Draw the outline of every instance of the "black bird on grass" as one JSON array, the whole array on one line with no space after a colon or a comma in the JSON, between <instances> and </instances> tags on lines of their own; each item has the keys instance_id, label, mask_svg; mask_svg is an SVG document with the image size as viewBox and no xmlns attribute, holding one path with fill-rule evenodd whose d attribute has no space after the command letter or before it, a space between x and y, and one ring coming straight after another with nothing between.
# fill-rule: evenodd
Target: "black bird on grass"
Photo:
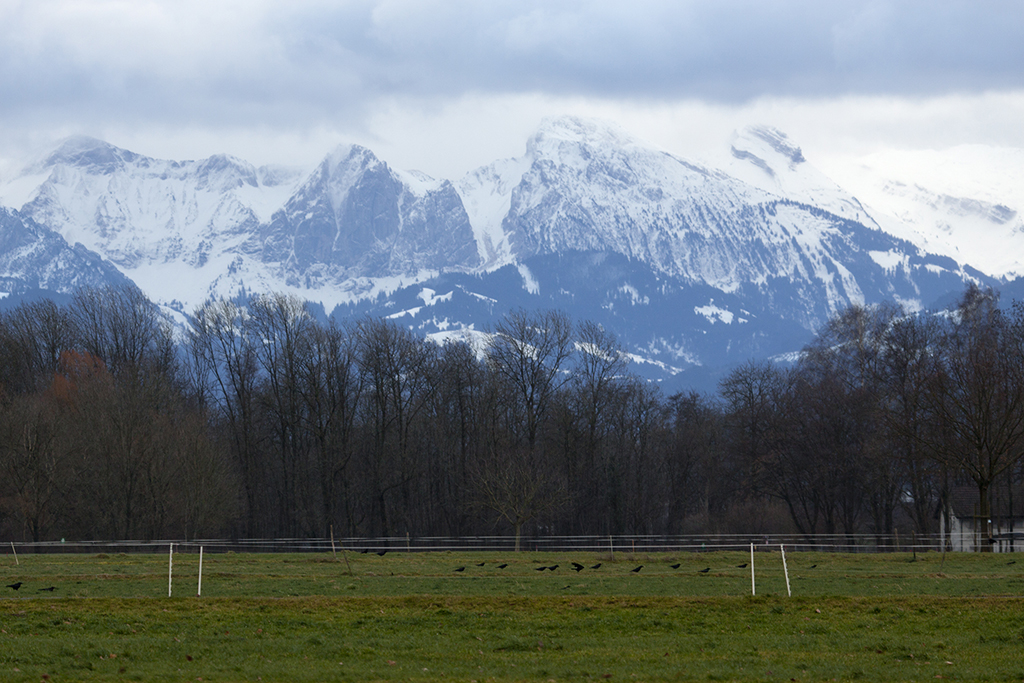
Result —
<instances>
[{"instance_id":1,"label":"black bird on grass","mask_svg":"<svg viewBox=\"0 0 1024 683\"><path fill-rule=\"evenodd\" d=\"M747 567L749 565L746 563L741 564L737 565L737 568L741 568L742 569Z\"/></svg>"},{"instance_id":2,"label":"black bird on grass","mask_svg":"<svg viewBox=\"0 0 1024 683\"><path fill-rule=\"evenodd\" d=\"M1007 565L1011 565L1015 564L1015 560L1012 560L1008 562L1007 561Z\"/></svg>"},{"instance_id":3,"label":"black bird on grass","mask_svg":"<svg viewBox=\"0 0 1024 683\"><path fill-rule=\"evenodd\" d=\"M546 566L542 566L535 568L535 571L544 571L549 568Z\"/></svg>"},{"instance_id":4,"label":"black bird on grass","mask_svg":"<svg viewBox=\"0 0 1024 683\"><path fill-rule=\"evenodd\" d=\"M39 592L47 591L48 592L52 592L56 590L56 586L51 586L47 587L38 589Z\"/></svg>"},{"instance_id":5,"label":"black bird on grass","mask_svg":"<svg viewBox=\"0 0 1024 683\"><path fill-rule=\"evenodd\" d=\"M5 586L11 588L16 591L20 589L20 588L23 584L23 583L19 581Z\"/></svg>"},{"instance_id":6,"label":"black bird on grass","mask_svg":"<svg viewBox=\"0 0 1024 683\"><path fill-rule=\"evenodd\" d=\"M673 569L678 569L681 567L681 563L677 563L669 566Z\"/></svg>"},{"instance_id":7,"label":"black bird on grass","mask_svg":"<svg viewBox=\"0 0 1024 683\"><path fill-rule=\"evenodd\" d=\"M481 567L485 566L486 562L483 562L476 564L476 566Z\"/></svg>"},{"instance_id":8,"label":"black bird on grass","mask_svg":"<svg viewBox=\"0 0 1024 683\"><path fill-rule=\"evenodd\" d=\"M572 569L578 573L584 569L583 565L576 562L572 562Z\"/></svg>"},{"instance_id":9,"label":"black bird on grass","mask_svg":"<svg viewBox=\"0 0 1024 683\"><path fill-rule=\"evenodd\" d=\"M369 549L368 548L364 548L359 552L362 554L367 554L369 553Z\"/></svg>"},{"instance_id":10,"label":"black bird on grass","mask_svg":"<svg viewBox=\"0 0 1024 683\"><path fill-rule=\"evenodd\" d=\"M383 557L387 552L386 548L382 550L378 551L376 554L379 556Z\"/></svg>"},{"instance_id":11,"label":"black bird on grass","mask_svg":"<svg viewBox=\"0 0 1024 683\"><path fill-rule=\"evenodd\" d=\"M643 567L643 565L641 565L629 571L631 571L633 573L639 573Z\"/></svg>"},{"instance_id":12,"label":"black bird on grass","mask_svg":"<svg viewBox=\"0 0 1024 683\"><path fill-rule=\"evenodd\" d=\"M816 564L809 566L809 569L813 569L817 567L817 564Z\"/></svg>"},{"instance_id":13,"label":"black bird on grass","mask_svg":"<svg viewBox=\"0 0 1024 683\"><path fill-rule=\"evenodd\" d=\"M459 566L452 571L457 572L462 572L467 568L464 566Z\"/></svg>"},{"instance_id":14,"label":"black bird on grass","mask_svg":"<svg viewBox=\"0 0 1024 683\"><path fill-rule=\"evenodd\" d=\"M549 565L548 570L553 571L557 570L559 567L559 565L555 564L557 565L550 566Z\"/></svg>"},{"instance_id":15,"label":"black bird on grass","mask_svg":"<svg viewBox=\"0 0 1024 683\"><path fill-rule=\"evenodd\" d=\"M602 565L602 563L598 563L596 564L591 566L590 569L599 569Z\"/></svg>"},{"instance_id":16,"label":"black bird on grass","mask_svg":"<svg viewBox=\"0 0 1024 683\"><path fill-rule=\"evenodd\" d=\"M507 563L503 563L499 565L498 564L497 568L502 569L506 568L508 566Z\"/></svg>"},{"instance_id":17,"label":"black bird on grass","mask_svg":"<svg viewBox=\"0 0 1024 683\"><path fill-rule=\"evenodd\" d=\"M709 572L710 571L710 567L707 567L707 568L700 570L698 570L698 573L703 573L705 574Z\"/></svg>"}]
</instances>

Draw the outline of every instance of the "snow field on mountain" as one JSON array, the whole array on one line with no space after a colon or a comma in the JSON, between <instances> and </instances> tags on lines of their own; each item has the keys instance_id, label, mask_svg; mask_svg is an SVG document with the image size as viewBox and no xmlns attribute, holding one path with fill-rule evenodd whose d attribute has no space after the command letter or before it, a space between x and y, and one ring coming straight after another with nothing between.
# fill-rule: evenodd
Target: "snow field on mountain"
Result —
<instances>
[{"instance_id":1,"label":"snow field on mountain","mask_svg":"<svg viewBox=\"0 0 1024 683\"><path fill-rule=\"evenodd\" d=\"M886 231L919 245L931 252L947 255L991 275L1010 278L1024 275L1024 149L968 145L944 150L894 150L875 153L864 157L833 162L832 174L868 206Z\"/></svg>"},{"instance_id":2,"label":"snow field on mountain","mask_svg":"<svg viewBox=\"0 0 1024 683\"><path fill-rule=\"evenodd\" d=\"M531 164L529 157L496 161L492 164L469 173L456 184L456 189L461 197L472 226L483 268L497 268L514 261L508 237L503 228L503 222L511 207L512 191Z\"/></svg>"}]
</instances>

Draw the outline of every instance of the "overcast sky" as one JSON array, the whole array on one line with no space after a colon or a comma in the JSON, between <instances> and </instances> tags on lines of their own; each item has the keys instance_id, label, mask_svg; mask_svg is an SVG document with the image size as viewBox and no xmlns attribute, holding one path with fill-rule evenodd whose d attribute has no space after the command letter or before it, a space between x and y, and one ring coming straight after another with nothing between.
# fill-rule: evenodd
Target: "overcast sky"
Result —
<instances>
[{"instance_id":1,"label":"overcast sky","mask_svg":"<svg viewBox=\"0 0 1024 683\"><path fill-rule=\"evenodd\" d=\"M363 142L392 165L452 178L499 157L518 155L542 117L568 112L613 119L632 133L682 155L695 156L726 142L732 128L764 122L784 129L811 160L873 151L882 147L937 148L966 143L1024 146L1024 0L701 0L576 0L0 0L0 170L70 134L90 134L150 156L184 159L226 152L257 162L312 164L340 142Z\"/></svg>"}]
</instances>

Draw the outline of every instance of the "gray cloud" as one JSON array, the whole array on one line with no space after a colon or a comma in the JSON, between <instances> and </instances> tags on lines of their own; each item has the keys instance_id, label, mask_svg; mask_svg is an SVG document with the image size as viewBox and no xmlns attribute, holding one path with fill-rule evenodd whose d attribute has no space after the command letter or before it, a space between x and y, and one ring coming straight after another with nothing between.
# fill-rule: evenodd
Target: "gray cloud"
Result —
<instances>
[{"instance_id":1,"label":"gray cloud","mask_svg":"<svg viewBox=\"0 0 1024 683\"><path fill-rule=\"evenodd\" d=\"M359 121L380 100L391 98L438 100L474 93L498 95L522 93L659 101L690 99L740 104L762 96L829 97L840 95L936 95L1024 88L1024 14L1019 0L873 0L676 1L468 0L307 0L303 2L178 0L139 0L121 3L85 3L74 0L0 1L0 122L65 124L71 121L123 122L127 124L307 126L328 121Z\"/></svg>"},{"instance_id":2,"label":"gray cloud","mask_svg":"<svg viewBox=\"0 0 1024 683\"><path fill-rule=\"evenodd\" d=\"M1024 86L1024 17L1019 0L879 1L736 0L651 2L526 0L480 3L473 0L388 0L348 6L342 11L308 9L281 18L288 29L286 41L300 63L326 69L351 69L368 93L448 95L469 91L506 92L538 91L559 94L663 98L694 97L737 102L765 95L821 96L888 93L936 94Z\"/></svg>"}]
</instances>

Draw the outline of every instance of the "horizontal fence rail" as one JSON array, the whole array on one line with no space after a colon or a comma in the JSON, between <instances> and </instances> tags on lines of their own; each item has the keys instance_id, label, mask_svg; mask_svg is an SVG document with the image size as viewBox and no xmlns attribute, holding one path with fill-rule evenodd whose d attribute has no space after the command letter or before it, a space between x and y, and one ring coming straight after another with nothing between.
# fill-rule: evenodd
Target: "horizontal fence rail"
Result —
<instances>
[{"instance_id":1,"label":"horizontal fence rail","mask_svg":"<svg viewBox=\"0 0 1024 683\"><path fill-rule=\"evenodd\" d=\"M379 553L466 551L515 552L515 538L507 536L430 537L397 537L301 538L266 539L172 539L109 541L95 540L83 541L3 542L0 552L37 553L132 553L165 552L172 543L176 552L199 552L200 546L208 553L226 552L245 553ZM869 553L942 551L942 537L935 535L906 537L862 534L846 535L717 535L656 536L652 535L522 537L521 546L523 552L592 552L596 554L735 551L748 550L753 544L755 551L777 551L781 545L789 552L824 552ZM1011 550L1024 549L1024 541L1019 541Z\"/></svg>"}]
</instances>

